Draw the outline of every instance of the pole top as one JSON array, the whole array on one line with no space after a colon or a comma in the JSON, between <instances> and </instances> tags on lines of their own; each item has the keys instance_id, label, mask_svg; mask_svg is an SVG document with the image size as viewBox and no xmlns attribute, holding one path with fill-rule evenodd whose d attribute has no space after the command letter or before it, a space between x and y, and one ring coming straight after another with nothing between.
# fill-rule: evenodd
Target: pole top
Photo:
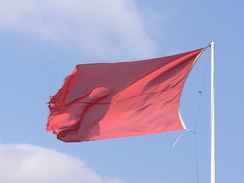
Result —
<instances>
[{"instance_id":1,"label":"pole top","mask_svg":"<svg viewBox=\"0 0 244 183\"><path fill-rule=\"evenodd\" d=\"M210 47L213 48L215 47L215 42L213 41L212 40L209 44Z\"/></svg>"}]
</instances>

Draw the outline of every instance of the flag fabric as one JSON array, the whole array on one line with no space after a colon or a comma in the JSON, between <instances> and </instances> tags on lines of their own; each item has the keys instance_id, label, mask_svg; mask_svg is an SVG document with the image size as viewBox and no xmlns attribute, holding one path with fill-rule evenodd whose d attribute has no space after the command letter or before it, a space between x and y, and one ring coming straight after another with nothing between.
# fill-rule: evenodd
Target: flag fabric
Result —
<instances>
[{"instance_id":1,"label":"flag fabric","mask_svg":"<svg viewBox=\"0 0 244 183\"><path fill-rule=\"evenodd\" d=\"M99 140L164 132L184 129L186 128L180 116L179 107L180 99L183 87L187 77L196 60L204 49L199 49L193 51L165 57L131 62L109 63L83 64L77 65L72 74L67 77L62 87L55 96L51 97L49 104L50 113L48 118L47 131L51 131L56 134L58 139L67 142L75 142Z\"/></svg>"}]
</instances>

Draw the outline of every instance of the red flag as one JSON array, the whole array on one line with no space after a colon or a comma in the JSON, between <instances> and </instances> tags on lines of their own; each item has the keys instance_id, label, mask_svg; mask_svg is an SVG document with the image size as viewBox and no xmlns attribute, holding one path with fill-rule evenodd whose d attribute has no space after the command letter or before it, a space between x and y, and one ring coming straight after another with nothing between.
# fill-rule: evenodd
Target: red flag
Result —
<instances>
[{"instance_id":1,"label":"red flag","mask_svg":"<svg viewBox=\"0 0 244 183\"><path fill-rule=\"evenodd\" d=\"M179 111L179 105L182 89L185 81L194 63L197 59L203 49L198 50L171 56L140 61L115 63L108 63L86 64L77 65L73 73L66 78L64 84L55 96L52 97L49 103L50 113L47 126L47 131L52 131L61 140L65 142L76 142L98 140L164 132L185 129L185 125L181 119Z\"/></svg>"}]
</instances>

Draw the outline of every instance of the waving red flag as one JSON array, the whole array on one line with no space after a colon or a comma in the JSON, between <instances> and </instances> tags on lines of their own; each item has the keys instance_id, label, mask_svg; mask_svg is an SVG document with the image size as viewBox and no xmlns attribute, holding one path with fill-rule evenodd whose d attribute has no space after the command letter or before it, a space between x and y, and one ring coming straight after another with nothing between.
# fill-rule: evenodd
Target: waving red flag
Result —
<instances>
[{"instance_id":1,"label":"waving red flag","mask_svg":"<svg viewBox=\"0 0 244 183\"><path fill-rule=\"evenodd\" d=\"M171 56L140 61L115 63L108 63L86 64L77 65L72 74L65 79L65 83L55 96L51 97L49 104L50 114L48 119L47 130L57 134L58 139L67 142L76 142L98 140L164 132L185 129L185 125L181 119L179 111L179 105L182 89L185 81L194 63L203 50L198 48L198 50Z\"/></svg>"}]
</instances>

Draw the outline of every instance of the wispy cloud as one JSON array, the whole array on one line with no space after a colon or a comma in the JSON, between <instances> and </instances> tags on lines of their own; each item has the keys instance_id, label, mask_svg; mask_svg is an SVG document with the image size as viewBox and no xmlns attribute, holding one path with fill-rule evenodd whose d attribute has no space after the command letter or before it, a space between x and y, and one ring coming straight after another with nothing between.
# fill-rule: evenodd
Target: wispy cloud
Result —
<instances>
[{"instance_id":1,"label":"wispy cloud","mask_svg":"<svg viewBox=\"0 0 244 183\"><path fill-rule=\"evenodd\" d=\"M13 145L0 144L0 182L7 183L44 183L68 183L66 182L79 183L125 183L118 179L114 179L106 180L104 179L94 171L91 169L86 167L82 161L77 158L56 151L51 149L47 149L36 146L29 145L25 144Z\"/></svg>"},{"instance_id":2,"label":"wispy cloud","mask_svg":"<svg viewBox=\"0 0 244 183\"><path fill-rule=\"evenodd\" d=\"M104 1L96 0L87 0L83 1L75 0L24 0L20 1L16 0L0 0L0 25L2 30L10 30L38 37L50 41L59 45L69 45L79 50L86 55L96 55L100 57L113 56L121 56L125 54L136 57L153 56L155 52L155 44L147 32L145 27L145 23L136 6L133 0L108 0Z\"/></svg>"}]
</instances>

